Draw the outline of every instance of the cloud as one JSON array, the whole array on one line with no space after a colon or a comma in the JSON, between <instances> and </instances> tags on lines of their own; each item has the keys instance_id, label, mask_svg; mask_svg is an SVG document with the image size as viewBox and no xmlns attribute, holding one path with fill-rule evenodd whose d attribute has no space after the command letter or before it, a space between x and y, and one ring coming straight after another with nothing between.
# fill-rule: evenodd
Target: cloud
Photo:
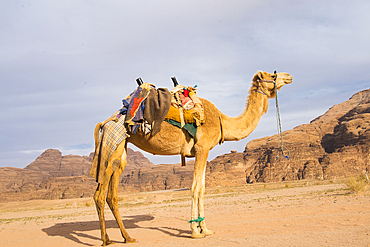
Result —
<instances>
[{"instance_id":1,"label":"cloud","mask_svg":"<svg viewBox=\"0 0 370 247\"><path fill-rule=\"evenodd\" d=\"M59 147L65 151L87 156L94 148L87 145L93 142L93 131L96 123L105 119L122 106L120 101L136 88L135 78L140 77L161 87L172 87L171 76L176 76L183 85L198 85L198 96L208 99L227 115L236 116L243 110L251 79L257 70L288 72L295 78L293 84L284 87L279 95L284 126L288 128L304 123L322 113L332 105L345 101L355 92L368 88L369 82L368 76L370 32L368 25L370 18L367 12L370 2L362 1L272 1L194 1L141 1L137 2L117 1L66 1L57 2L11 1L4 3L0 11L0 52L0 131L1 137L0 166L13 165L23 168L37 157L37 152L25 153L21 150L42 150ZM272 100L269 113L262 118L260 125L250 137L255 138L275 132L273 105ZM230 149L242 150L249 138L245 140L225 144L212 150L211 157ZM162 164L168 159L155 157Z\"/></svg>"},{"instance_id":2,"label":"cloud","mask_svg":"<svg viewBox=\"0 0 370 247\"><path fill-rule=\"evenodd\" d=\"M22 150L20 151L19 152L19 153L24 154L38 154L43 152L44 151L46 150Z\"/></svg>"}]
</instances>

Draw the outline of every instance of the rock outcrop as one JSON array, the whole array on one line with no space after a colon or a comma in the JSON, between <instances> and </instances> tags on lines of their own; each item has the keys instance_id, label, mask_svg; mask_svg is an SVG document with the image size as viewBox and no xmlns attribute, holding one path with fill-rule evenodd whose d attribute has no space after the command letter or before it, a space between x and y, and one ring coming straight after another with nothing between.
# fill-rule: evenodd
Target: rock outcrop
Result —
<instances>
[{"instance_id":1,"label":"rock outcrop","mask_svg":"<svg viewBox=\"0 0 370 247\"><path fill-rule=\"evenodd\" d=\"M11 167L0 167L0 193L8 191L11 192L16 192L19 190L28 183L37 184L41 183L42 181L51 177L51 176L48 172L34 171L27 170Z\"/></svg>"},{"instance_id":2,"label":"rock outcrop","mask_svg":"<svg viewBox=\"0 0 370 247\"><path fill-rule=\"evenodd\" d=\"M121 177L120 184L125 191L137 192L144 191L153 191L174 189L183 188L190 188L192 184L193 173L194 167L194 161L188 161L186 166L184 168L179 164L165 164L142 168L131 171L130 173Z\"/></svg>"},{"instance_id":3,"label":"rock outcrop","mask_svg":"<svg viewBox=\"0 0 370 247\"><path fill-rule=\"evenodd\" d=\"M49 173L51 176L56 177L81 176L85 175L88 176L93 158L94 154L93 152L88 156L70 155L62 156L62 154L59 150L53 149L48 149L41 154L36 160L24 168L24 170L35 171L40 171ZM150 160L145 157L141 152L132 150L133 149L128 148L127 151L128 154L126 167L123 174L127 174L134 170L140 168L154 165Z\"/></svg>"},{"instance_id":4,"label":"rock outcrop","mask_svg":"<svg viewBox=\"0 0 370 247\"><path fill-rule=\"evenodd\" d=\"M93 156L93 153L88 156L84 156L72 155L62 156L62 153L58 150L52 149L48 149L41 154L36 160L24 168L25 170L34 171L40 171L49 173L52 177L60 177L77 176L88 175L92 160Z\"/></svg>"},{"instance_id":5,"label":"rock outcrop","mask_svg":"<svg viewBox=\"0 0 370 247\"><path fill-rule=\"evenodd\" d=\"M92 196L95 190L97 185L94 179L88 176L93 157L93 152L88 156L69 155L63 156L59 150L52 149L48 149L41 154L36 160L23 169L8 167L0 167L0 202L19 200L42 199L60 199ZM139 169L143 167L155 166L141 153L128 148L128 163L122 176L129 174L133 170Z\"/></svg>"},{"instance_id":6,"label":"rock outcrop","mask_svg":"<svg viewBox=\"0 0 370 247\"><path fill-rule=\"evenodd\" d=\"M148 159L139 151L135 151L130 148L128 148L127 151L127 164L122 174L122 176L123 176L132 172L131 171L142 168L147 167L151 167L155 165ZM91 167L91 162L90 165Z\"/></svg>"},{"instance_id":7,"label":"rock outcrop","mask_svg":"<svg viewBox=\"0 0 370 247\"><path fill-rule=\"evenodd\" d=\"M288 148L283 151L289 154L290 159L288 160L283 157L279 149L279 136L277 135L252 141L248 143L244 152L245 156L245 160L251 160L246 168L246 181L250 183L253 182L264 182L283 181L305 179L324 179L341 178L351 176L370 171L370 90L365 90L357 93L346 102L336 105L331 108L323 115L313 120L308 124L301 125L293 129L283 133L284 146ZM257 154L258 158L252 157Z\"/></svg>"},{"instance_id":8,"label":"rock outcrop","mask_svg":"<svg viewBox=\"0 0 370 247\"><path fill-rule=\"evenodd\" d=\"M76 198L91 197L94 193L97 185L95 179L85 176L76 176L72 177L55 177L45 180L38 186L39 194L44 194L43 199L65 199Z\"/></svg>"}]
</instances>

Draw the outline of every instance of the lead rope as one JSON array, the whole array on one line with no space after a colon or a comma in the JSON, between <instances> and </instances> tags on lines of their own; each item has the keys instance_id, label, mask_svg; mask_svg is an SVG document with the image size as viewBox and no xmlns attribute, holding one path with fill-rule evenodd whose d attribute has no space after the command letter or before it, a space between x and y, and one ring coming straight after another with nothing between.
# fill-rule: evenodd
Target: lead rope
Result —
<instances>
[{"instance_id":1,"label":"lead rope","mask_svg":"<svg viewBox=\"0 0 370 247\"><path fill-rule=\"evenodd\" d=\"M285 154L284 150L283 139L282 131L281 120L279 109L278 98L276 83L277 75L274 79L275 98L276 104L277 116L278 134L280 134L280 138L281 144L280 148L283 155L288 160L289 160L289 156ZM290 154L289 150L286 148L285 148L288 152ZM279 147L279 140L278 142L278 149ZM274 74L276 75L276 72L275 70ZM276 157L279 158L279 156Z\"/></svg>"}]
</instances>

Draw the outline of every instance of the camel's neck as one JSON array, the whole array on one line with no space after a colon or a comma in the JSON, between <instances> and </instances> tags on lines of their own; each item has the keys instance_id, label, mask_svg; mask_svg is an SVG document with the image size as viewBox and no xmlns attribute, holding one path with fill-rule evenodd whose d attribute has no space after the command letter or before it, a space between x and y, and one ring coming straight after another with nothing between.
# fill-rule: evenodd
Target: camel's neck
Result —
<instances>
[{"instance_id":1,"label":"camel's neck","mask_svg":"<svg viewBox=\"0 0 370 247\"><path fill-rule=\"evenodd\" d=\"M257 89L252 85L245 110L243 112L240 116L236 117L229 117L223 114L221 116L222 120L222 124L224 135L224 141L236 141L247 137L257 126L259 122L262 115L267 112L268 104L268 100L267 96L261 93L254 91Z\"/></svg>"}]
</instances>

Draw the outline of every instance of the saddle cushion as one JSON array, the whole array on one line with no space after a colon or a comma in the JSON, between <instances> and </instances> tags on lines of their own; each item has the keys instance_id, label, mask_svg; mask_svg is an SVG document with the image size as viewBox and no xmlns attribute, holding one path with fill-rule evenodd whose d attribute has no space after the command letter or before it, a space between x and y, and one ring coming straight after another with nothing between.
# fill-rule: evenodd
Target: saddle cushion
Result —
<instances>
[{"instance_id":1,"label":"saddle cushion","mask_svg":"<svg viewBox=\"0 0 370 247\"><path fill-rule=\"evenodd\" d=\"M193 109L183 111L184 115L184 122L187 123L196 123L198 118L199 119L200 119L200 115L197 108L191 108ZM177 122L181 122L181 119L180 110L171 105L167 115L165 118L166 119L173 120Z\"/></svg>"}]
</instances>

